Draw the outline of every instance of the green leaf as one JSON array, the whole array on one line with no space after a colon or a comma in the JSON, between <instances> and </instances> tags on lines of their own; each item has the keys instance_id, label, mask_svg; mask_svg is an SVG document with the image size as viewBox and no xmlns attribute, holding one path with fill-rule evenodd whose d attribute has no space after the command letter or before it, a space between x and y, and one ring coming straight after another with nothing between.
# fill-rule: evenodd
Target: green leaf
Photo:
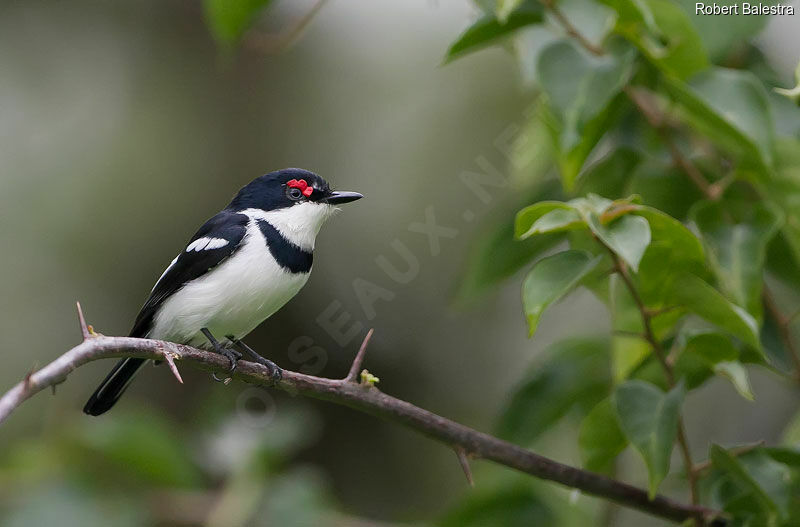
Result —
<instances>
[{"instance_id":1,"label":"green leaf","mask_svg":"<svg viewBox=\"0 0 800 527\"><path fill-rule=\"evenodd\" d=\"M795 469L800 468L800 449L789 447L764 447L759 449L777 462ZM800 485L800 480L795 481Z\"/></svg>"},{"instance_id":2,"label":"green leaf","mask_svg":"<svg viewBox=\"0 0 800 527\"><path fill-rule=\"evenodd\" d=\"M580 215L573 207L566 203L555 201L543 201L527 207L523 209L517 214L515 222L515 238L524 239L534 235L550 232L557 232L579 228L585 225Z\"/></svg>"},{"instance_id":3,"label":"green leaf","mask_svg":"<svg viewBox=\"0 0 800 527\"><path fill-rule=\"evenodd\" d=\"M768 99L771 106L771 112L774 122L776 140L800 137L800 103L793 101L797 88L791 89L789 97L781 93L778 88L773 88L772 92L768 94ZM778 80L771 82L763 78L761 79L770 85L775 84ZM762 68L769 68L766 64Z\"/></svg>"},{"instance_id":4,"label":"green leaf","mask_svg":"<svg viewBox=\"0 0 800 527\"><path fill-rule=\"evenodd\" d=\"M660 483L668 473L672 448L677 434L681 406L686 391L681 382L666 394L654 385L642 381L635 380L626 382L618 387L612 397L612 402L622 430L627 438L644 459L649 472L649 494L651 498L655 496Z\"/></svg>"},{"instance_id":5,"label":"green leaf","mask_svg":"<svg viewBox=\"0 0 800 527\"><path fill-rule=\"evenodd\" d=\"M133 475L151 484L184 487L191 487L200 484L200 475L175 429L171 423L155 414L136 413L122 417L94 422L81 439L83 444L90 449L114 464L118 472Z\"/></svg>"},{"instance_id":6,"label":"green leaf","mask_svg":"<svg viewBox=\"0 0 800 527\"><path fill-rule=\"evenodd\" d=\"M763 280L763 269L767 244L776 233L782 221L782 217L778 210L761 203L747 209L744 217L734 219L731 207L719 202L699 202L692 210L690 216L700 231L707 253L721 290L732 301L738 305L746 308L757 320L761 319L762 311L761 293Z\"/></svg>"},{"instance_id":7,"label":"green leaf","mask_svg":"<svg viewBox=\"0 0 800 527\"><path fill-rule=\"evenodd\" d=\"M685 307L707 321L720 327L762 353L757 322L745 310L733 304L707 283L698 277L691 275L684 275L674 281L671 288L670 301Z\"/></svg>"},{"instance_id":8,"label":"green leaf","mask_svg":"<svg viewBox=\"0 0 800 527\"><path fill-rule=\"evenodd\" d=\"M631 213L645 218L649 225L652 239L648 249L652 248L657 245L679 253L680 257L673 260L677 262L684 262L684 268L696 268L696 264L702 263L705 257L702 245L699 239L686 227L681 222L662 212L653 208L645 206L637 206Z\"/></svg>"},{"instance_id":9,"label":"green leaf","mask_svg":"<svg viewBox=\"0 0 800 527\"><path fill-rule=\"evenodd\" d=\"M521 236L523 238L536 234L552 232L558 232L585 227L585 224L578 213L573 208L559 208L546 213L533 224L530 230Z\"/></svg>"},{"instance_id":10,"label":"green leaf","mask_svg":"<svg viewBox=\"0 0 800 527\"><path fill-rule=\"evenodd\" d=\"M783 227L771 241L768 247L767 252L766 268L770 273L796 291L800 291L800 250L800 245L795 246L795 242L800 242L800 237L796 237L795 229L798 228L787 221Z\"/></svg>"},{"instance_id":11,"label":"green leaf","mask_svg":"<svg viewBox=\"0 0 800 527\"><path fill-rule=\"evenodd\" d=\"M782 433L781 439L783 444L800 447L800 411L797 412L788 423Z\"/></svg>"},{"instance_id":12,"label":"green leaf","mask_svg":"<svg viewBox=\"0 0 800 527\"><path fill-rule=\"evenodd\" d=\"M141 502L133 498L134 493L104 488L96 490L84 484L78 484L73 479L75 474L63 474L56 478L54 473L48 480L40 483L28 482L24 490L20 489L20 494L16 494L9 505L4 506L3 521L4 527L48 526L69 527L101 526L108 527L134 527L142 525L151 524L155 521L151 512L142 507ZM111 491L100 496L101 491Z\"/></svg>"},{"instance_id":13,"label":"green leaf","mask_svg":"<svg viewBox=\"0 0 800 527\"><path fill-rule=\"evenodd\" d=\"M257 471L242 479L239 472L227 481L227 494L221 498L228 507L220 514L221 507L213 510L218 514L211 514L205 525L230 525L231 521L224 515L235 507L240 518L249 518L243 525L254 526L275 526L290 527L330 525L333 506L327 479L323 475L318 467L302 466L290 467L278 474L265 476ZM255 507L254 511L247 515L241 509L249 504L248 496ZM252 497L247 495L253 493Z\"/></svg>"},{"instance_id":14,"label":"green leaf","mask_svg":"<svg viewBox=\"0 0 800 527\"><path fill-rule=\"evenodd\" d=\"M446 54L445 64L465 55L499 42L502 38L507 37L522 27L538 23L543 20L544 8L540 2L533 0L524 0L518 7L509 13L505 21L501 21L495 13L488 13L482 16L460 35L451 45Z\"/></svg>"},{"instance_id":15,"label":"green leaf","mask_svg":"<svg viewBox=\"0 0 800 527\"><path fill-rule=\"evenodd\" d=\"M592 214L599 215L603 213L612 206L614 202L601 196L593 194L589 194L586 196L573 199L566 203L576 209L587 222L589 218Z\"/></svg>"},{"instance_id":16,"label":"green leaf","mask_svg":"<svg viewBox=\"0 0 800 527\"><path fill-rule=\"evenodd\" d=\"M708 59L701 39L685 12L671 1L667 0L608 0L607 3L616 9L619 15L616 31L636 45L647 59L666 74L681 79L685 79L708 67Z\"/></svg>"},{"instance_id":17,"label":"green leaf","mask_svg":"<svg viewBox=\"0 0 800 527\"><path fill-rule=\"evenodd\" d=\"M746 399L752 401L754 398L747 371L743 365L737 361L723 361L714 365L714 369L715 373L729 379L739 394Z\"/></svg>"},{"instance_id":18,"label":"green leaf","mask_svg":"<svg viewBox=\"0 0 800 527\"><path fill-rule=\"evenodd\" d=\"M523 1L524 0L497 0L496 4L495 13L497 18L501 23L505 24L513 11L520 7Z\"/></svg>"},{"instance_id":19,"label":"green leaf","mask_svg":"<svg viewBox=\"0 0 800 527\"><path fill-rule=\"evenodd\" d=\"M696 330L686 338L686 342L681 355L688 354L694 355L700 358L708 364L713 365L721 362L736 360L739 356L739 352L728 335L710 331Z\"/></svg>"},{"instance_id":20,"label":"green leaf","mask_svg":"<svg viewBox=\"0 0 800 527\"><path fill-rule=\"evenodd\" d=\"M610 473L613 461L624 450L629 442L620 428L615 411L611 403L610 399L606 398L596 405L582 421L579 433L579 446L584 467L589 470L599 472Z\"/></svg>"},{"instance_id":21,"label":"green leaf","mask_svg":"<svg viewBox=\"0 0 800 527\"><path fill-rule=\"evenodd\" d=\"M622 33L636 29L645 29L654 35L660 35L660 30L656 24L654 16L647 2L636 0L601 0L602 3L608 5L618 13L617 24L617 31Z\"/></svg>"},{"instance_id":22,"label":"green leaf","mask_svg":"<svg viewBox=\"0 0 800 527\"><path fill-rule=\"evenodd\" d=\"M470 496L462 503L448 513L436 524L440 527L526 527L534 525L554 525L556 521L556 516L550 504L550 500L545 500L537 495L528 485L506 485L499 488L487 490L479 490Z\"/></svg>"},{"instance_id":23,"label":"green leaf","mask_svg":"<svg viewBox=\"0 0 800 527\"><path fill-rule=\"evenodd\" d=\"M236 45L256 17L259 12L265 9L271 4L273 0L204 0L205 17L213 35L218 42L228 45Z\"/></svg>"},{"instance_id":24,"label":"green leaf","mask_svg":"<svg viewBox=\"0 0 800 527\"><path fill-rule=\"evenodd\" d=\"M646 340L637 337L619 336L614 336L612 340L612 366L613 376L615 383L620 383L627 379L652 353L652 347ZM636 314L638 325L641 325L640 316L638 310L634 307L630 312ZM620 313L617 303L615 305L615 316Z\"/></svg>"},{"instance_id":25,"label":"green leaf","mask_svg":"<svg viewBox=\"0 0 800 527\"><path fill-rule=\"evenodd\" d=\"M559 233L542 234L532 239L519 241L514 238L514 224L517 207L513 206L509 208L501 208L493 211L492 222L475 235L468 254L456 296L456 303L463 307L468 305L511 276L547 252L563 240L563 235ZM523 198L520 204L560 196L560 187L557 181L551 179L538 185Z\"/></svg>"},{"instance_id":26,"label":"green leaf","mask_svg":"<svg viewBox=\"0 0 800 527\"><path fill-rule=\"evenodd\" d=\"M724 472L739 488L741 492L753 496L760 504L764 510L786 516L789 498L786 482L789 478L788 471L785 466L773 460L765 452L756 451L744 456L736 457L718 445L711 445L710 456L714 467Z\"/></svg>"},{"instance_id":27,"label":"green leaf","mask_svg":"<svg viewBox=\"0 0 800 527\"><path fill-rule=\"evenodd\" d=\"M747 371L739 360L739 351L728 336L713 332L700 332L689 336L683 349L677 359L675 365L676 376L684 378L689 389L693 389L699 386L715 373L730 380L736 390L746 399L750 400L754 399Z\"/></svg>"},{"instance_id":28,"label":"green leaf","mask_svg":"<svg viewBox=\"0 0 800 527\"><path fill-rule=\"evenodd\" d=\"M796 105L800 106L800 83L793 88L789 89L779 88L780 87L773 88L774 92L780 95L786 97L790 101Z\"/></svg>"},{"instance_id":29,"label":"green leaf","mask_svg":"<svg viewBox=\"0 0 800 527\"><path fill-rule=\"evenodd\" d=\"M587 41L596 46L602 48L606 37L614 28L617 14L614 10L599 2L587 2L583 0L558 0L558 7L564 16ZM613 42L609 47L613 49L617 43Z\"/></svg>"},{"instance_id":30,"label":"green leaf","mask_svg":"<svg viewBox=\"0 0 800 527\"><path fill-rule=\"evenodd\" d=\"M521 385L515 390L508 406L503 412L497 430L501 437L520 444L529 444L548 429L576 406L587 410L591 408L607 395L610 387L609 354L607 339L581 338L561 341L547 348L542 354L543 360L534 367Z\"/></svg>"},{"instance_id":31,"label":"green leaf","mask_svg":"<svg viewBox=\"0 0 800 527\"><path fill-rule=\"evenodd\" d=\"M788 285L800 292L800 223L794 219L800 217L800 139L794 138L781 138L776 143L776 169L772 176L767 184L762 185L762 189L772 202L776 203L785 214L787 220L783 225L779 234L770 245L767 260L768 269Z\"/></svg>"},{"instance_id":32,"label":"green leaf","mask_svg":"<svg viewBox=\"0 0 800 527\"><path fill-rule=\"evenodd\" d=\"M522 291L523 305L529 327L529 336L533 335L537 328L540 316L548 306L573 290L596 266L601 259L583 251L569 250L542 259L534 266L525 279Z\"/></svg>"},{"instance_id":33,"label":"green leaf","mask_svg":"<svg viewBox=\"0 0 800 527\"><path fill-rule=\"evenodd\" d=\"M642 156L639 152L625 147L620 147L585 169L578 178L576 192L582 196L589 193L602 194L613 197L627 194L626 189L631 176L637 165L641 162Z\"/></svg>"},{"instance_id":34,"label":"green leaf","mask_svg":"<svg viewBox=\"0 0 800 527\"><path fill-rule=\"evenodd\" d=\"M713 376L713 367L715 363L708 360L701 354L689 349L687 344L687 348L682 351L675 361L674 368L676 377L684 379L688 389L691 390L700 386ZM725 335L719 335L721 342L730 343L730 338ZM734 358L739 356L732 344L728 344L734 353Z\"/></svg>"},{"instance_id":35,"label":"green leaf","mask_svg":"<svg viewBox=\"0 0 800 527\"><path fill-rule=\"evenodd\" d=\"M800 105L800 62L795 71L795 87L790 89L778 88L780 87L773 88L774 92L785 97L790 101L796 105Z\"/></svg>"},{"instance_id":36,"label":"green leaf","mask_svg":"<svg viewBox=\"0 0 800 527\"><path fill-rule=\"evenodd\" d=\"M639 42L640 48L644 53L657 67L670 74L682 79L689 78L694 74L707 68L709 64L706 52L699 34L694 29L685 13L670 0L645 0L660 31L660 42L656 43L655 39L642 38Z\"/></svg>"},{"instance_id":37,"label":"green leaf","mask_svg":"<svg viewBox=\"0 0 800 527\"><path fill-rule=\"evenodd\" d=\"M675 307L670 300L674 286L673 282L677 277L687 273L703 275L705 257L700 240L680 222L660 211L647 207L639 207L632 213L646 218L650 226L652 239L640 262L639 271L634 277L639 293L647 306L655 309Z\"/></svg>"},{"instance_id":38,"label":"green leaf","mask_svg":"<svg viewBox=\"0 0 800 527\"><path fill-rule=\"evenodd\" d=\"M766 25L769 20L768 16L746 16L742 15L724 16L725 23L719 23L720 16L711 16L696 13L696 3L692 0L678 0L703 42L704 46L712 60L716 62L723 61L734 53L739 52L748 45L748 39L758 34ZM742 4L737 0L718 0L714 2L720 6L733 6ZM741 14L741 6L738 10Z\"/></svg>"},{"instance_id":39,"label":"green leaf","mask_svg":"<svg viewBox=\"0 0 800 527\"><path fill-rule=\"evenodd\" d=\"M581 49L571 40L562 39L549 44L540 52L536 68L538 81L548 99L550 112L544 117L555 143L564 188L571 190L587 156L607 130L609 124L622 109L620 91L630 77L633 67L633 53L627 53L621 56L609 55L599 57L591 56Z\"/></svg>"},{"instance_id":40,"label":"green leaf","mask_svg":"<svg viewBox=\"0 0 800 527\"><path fill-rule=\"evenodd\" d=\"M765 353L768 358L768 362L778 370L784 372L788 375L792 374L794 370L794 363L791 354L791 350L788 349L782 335L782 328L778 326L780 323L776 320L771 311L766 310L760 335L762 347Z\"/></svg>"},{"instance_id":41,"label":"green leaf","mask_svg":"<svg viewBox=\"0 0 800 527\"><path fill-rule=\"evenodd\" d=\"M712 68L692 78L688 84L669 79L666 86L676 101L684 107L684 118L702 134L707 136L741 160L762 168L773 166L773 125L766 91L757 77L750 72L720 68Z\"/></svg>"},{"instance_id":42,"label":"green leaf","mask_svg":"<svg viewBox=\"0 0 800 527\"><path fill-rule=\"evenodd\" d=\"M457 295L458 301L462 303L468 303L478 298L540 256L544 254L563 241L563 234L545 234L521 241L515 240L512 220L508 219L476 237L469 253Z\"/></svg>"},{"instance_id":43,"label":"green leaf","mask_svg":"<svg viewBox=\"0 0 800 527\"><path fill-rule=\"evenodd\" d=\"M518 188L525 188L533 184L537 184L547 178L555 161L555 154L548 127L544 121L543 116L546 112L543 98L539 98L525 113L525 123L511 142L510 146L502 148L509 157L508 168L510 186Z\"/></svg>"},{"instance_id":44,"label":"green leaf","mask_svg":"<svg viewBox=\"0 0 800 527\"><path fill-rule=\"evenodd\" d=\"M639 264L651 240L651 233L648 221L644 217L627 214L620 217L606 225L602 224L596 215L590 216L589 226L593 233L608 247L632 268L634 272L638 272Z\"/></svg>"},{"instance_id":45,"label":"green leaf","mask_svg":"<svg viewBox=\"0 0 800 527\"><path fill-rule=\"evenodd\" d=\"M643 202L657 210L674 218L686 218L691 205L705 197L700 189L694 184L680 167L675 165L671 158L659 157L649 157L628 174L630 183L622 194L633 193L640 195ZM702 169L702 165L698 164L698 169Z\"/></svg>"}]
</instances>

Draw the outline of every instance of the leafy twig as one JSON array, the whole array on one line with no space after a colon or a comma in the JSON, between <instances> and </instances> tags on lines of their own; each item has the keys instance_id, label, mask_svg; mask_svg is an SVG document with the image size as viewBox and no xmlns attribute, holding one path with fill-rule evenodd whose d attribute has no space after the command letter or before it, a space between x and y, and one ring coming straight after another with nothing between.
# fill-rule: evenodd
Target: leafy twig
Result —
<instances>
[{"instance_id":1,"label":"leafy twig","mask_svg":"<svg viewBox=\"0 0 800 527\"><path fill-rule=\"evenodd\" d=\"M711 184L698 168L688 159L683 154L670 136L664 125L664 115L650 100L643 97L642 92L627 85L623 90L637 109L656 131L669 150L672 159L709 200L717 200L722 196L727 186L734 180L729 176ZM782 340L794 363L796 380L800 383L800 352L794 344L789 326L792 317L786 317L780 312L773 296L765 286L763 296L766 307L778 323ZM605 54L605 50L589 42L556 7L551 0L541 0L545 6L551 10L566 32L588 51L594 55L601 56ZM681 420L678 439L681 445L692 496L692 502L697 503L696 481L693 472L683 425ZM674 376L670 373L672 369L663 352L659 353L660 344L653 340L657 344L653 348L668 378ZM637 294L630 286L630 280L625 280L632 295ZM646 309L639 307L643 317L648 317Z\"/></svg>"},{"instance_id":2,"label":"leafy twig","mask_svg":"<svg viewBox=\"0 0 800 527\"><path fill-rule=\"evenodd\" d=\"M664 372L669 387L675 387L675 378L672 366L667 359L667 355L660 341L656 336L652 328L652 312L647 308L621 259L607 246L603 245L610 253L620 276L634 301L641 316L645 340L649 343ZM679 418L677 439L683 459L689 485L691 501L696 506L699 502L696 473L692 469L693 463L682 416Z\"/></svg>"},{"instance_id":3,"label":"leafy twig","mask_svg":"<svg viewBox=\"0 0 800 527\"><path fill-rule=\"evenodd\" d=\"M601 56L605 54L605 52L601 47L597 46L591 42L581 33L577 29L569 20L555 3L553 0L539 0L553 15L568 35L575 39L589 52L597 56Z\"/></svg>"},{"instance_id":4,"label":"leafy twig","mask_svg":"<svg viewBox=\"0 0 800 527\"><path fill-rule=\"evenodd\" d=\"M673 160L706 197L712 200L717 200L722 194L724 186L710 183L698 168L686 158L670 135L666 126L664 116L657 108L651 97L643 90L634 88L627 85L623 90L648 123L658 134L662 141L667 147Z\"/></svg>"}]
</instances>

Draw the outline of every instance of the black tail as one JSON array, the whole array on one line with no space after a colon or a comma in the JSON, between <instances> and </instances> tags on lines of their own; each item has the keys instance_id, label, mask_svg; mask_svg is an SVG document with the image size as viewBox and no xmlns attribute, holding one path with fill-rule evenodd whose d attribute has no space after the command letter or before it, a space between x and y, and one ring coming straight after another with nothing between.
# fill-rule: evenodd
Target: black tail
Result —
<instances>
[{"instance_id":1,"label":"black tail","mask_svg":"<svg viewBox=\"0 0 800 527\"><path fill-rule=\"evenodd\" d=\"M86 404L83 409L84 413L94 416L100 415L111 409L124 392L134 375L146 361L146 359L134 358L126 358L118 362L105 379L95 391Z\"/></svg>"}]
</instances>

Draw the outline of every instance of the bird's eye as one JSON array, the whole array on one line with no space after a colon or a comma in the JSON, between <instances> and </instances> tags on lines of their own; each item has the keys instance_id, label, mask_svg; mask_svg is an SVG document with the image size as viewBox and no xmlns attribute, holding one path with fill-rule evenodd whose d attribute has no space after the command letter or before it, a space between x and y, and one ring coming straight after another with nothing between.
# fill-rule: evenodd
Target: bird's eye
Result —
<instances>
[{"instance_id":1,"label":"bird's eye","mask_svg":"<svg viewBox=\"0 0 800 527\"><path fill-rule=\"evenodd\" d=\"M293 200L297 200L302 199L303 195L302 191L299 188L293 187L287 189L287 194L289 198Z\"/></svg>"}]
</instances>

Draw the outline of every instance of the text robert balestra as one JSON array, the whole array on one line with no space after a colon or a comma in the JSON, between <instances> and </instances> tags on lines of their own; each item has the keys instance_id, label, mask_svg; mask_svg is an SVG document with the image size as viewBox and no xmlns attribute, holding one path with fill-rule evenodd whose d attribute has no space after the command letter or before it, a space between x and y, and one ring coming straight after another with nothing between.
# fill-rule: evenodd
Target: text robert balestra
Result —
<instances>
[{"instance_id":1,"label":"text robert balestra","mask_svg":"<svg viewBox=\"0 0 800 527\"><path fill-rule=\"evenodd\" d=\"M707 4L698 1L695 5L695 13L698 15L795 15L794 6L783 4L748 3L744 2L739 4L725 4L721 5L716 3Z\"/></svg>"}]
</instances>

